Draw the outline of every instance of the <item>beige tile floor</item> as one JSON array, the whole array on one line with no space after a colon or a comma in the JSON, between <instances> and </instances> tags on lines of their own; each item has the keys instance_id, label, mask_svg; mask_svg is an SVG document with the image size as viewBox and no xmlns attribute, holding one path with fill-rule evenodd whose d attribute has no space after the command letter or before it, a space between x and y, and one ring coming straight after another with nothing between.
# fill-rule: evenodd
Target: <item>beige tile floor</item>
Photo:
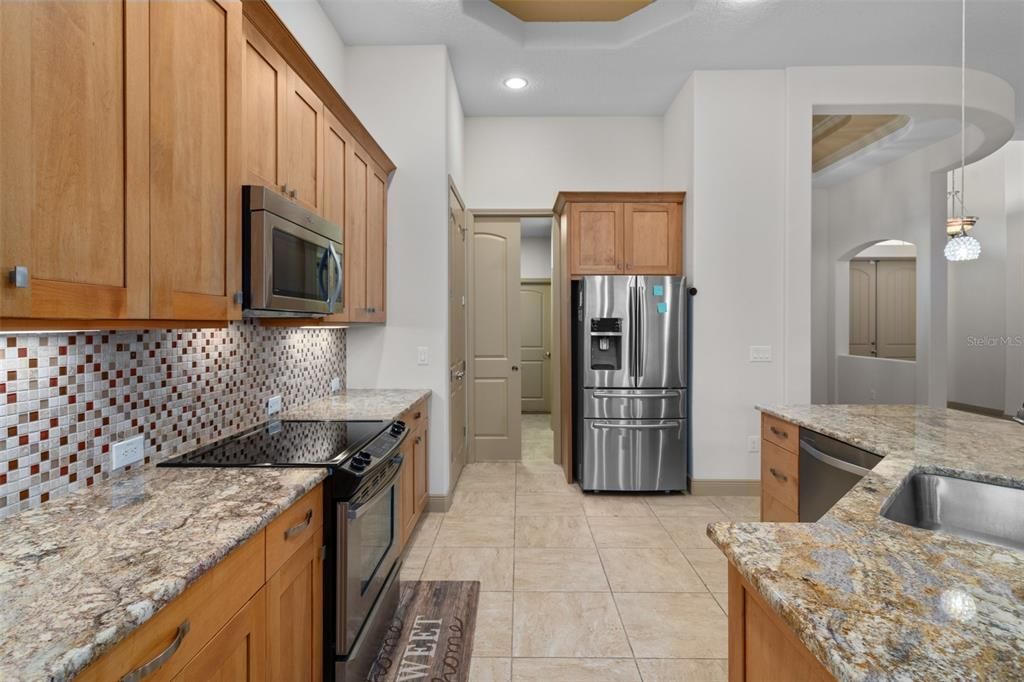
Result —
<instances>
[{"instance_id":1,"label":"beige tile floor","mask_svg":"<svg viewBox=\"0 0 1024 682\"><path fill-rule=\"evenodd\" d=\"M727 679L726 562L703 533L709 521L758 519L758 498L725 497L583 495L575 486L566 485L560 468L553 463L548 415L523 415L523 460L518 463L471 464L461 474L450 513L425 515L411 541L401 576L403 580L480 580L481 592L470 677L472 682L691 682Z\"/></svg>"}]
</instances>

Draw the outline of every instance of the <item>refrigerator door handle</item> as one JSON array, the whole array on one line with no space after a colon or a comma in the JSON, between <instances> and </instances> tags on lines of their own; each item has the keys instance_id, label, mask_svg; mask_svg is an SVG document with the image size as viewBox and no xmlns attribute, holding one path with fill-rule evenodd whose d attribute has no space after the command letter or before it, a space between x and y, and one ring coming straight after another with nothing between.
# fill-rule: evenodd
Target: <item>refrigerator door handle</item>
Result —
<instances>
[{"instance_id":1,"label":"refrigerator door handle","mask_svg":"<svg viewBox=\"0 0 1024 682\"><path fill-rule=\"evenodd\" d=\"M636 281L636 314L635 321L637 342L635 348L636 366L636 370L635 374L638 380L643 377L645 369L645 337L646 331L645 326L647 322L646 315L646 302L644 299L646 288L642 286L639 276Z\"/></svg>"},{"instance_id":2,"label":"refrigerator door handle","mask_svg":"<svg viewBox=\"0 0 1024 682\"><path fill-rule=\"evenodd\" d=\"M635 353L635 341L636 337L635 314L635 293L634 278L630 277L627 281L627 289L628 293L627 298L628 303L627 308L627 312L629 328L628 340L629 350L629 357L627 358L628 368L628 374L631 380L636 378Z\"/></svg>"}]
</instances>

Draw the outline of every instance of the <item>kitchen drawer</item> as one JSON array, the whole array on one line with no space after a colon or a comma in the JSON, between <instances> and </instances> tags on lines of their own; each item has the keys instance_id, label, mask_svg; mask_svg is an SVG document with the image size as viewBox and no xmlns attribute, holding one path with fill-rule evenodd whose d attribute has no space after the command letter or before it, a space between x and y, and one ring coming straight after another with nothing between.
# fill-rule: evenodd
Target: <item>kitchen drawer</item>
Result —
<instances>
[{"instance_id":1,"label":"kitchen drawer","mask_svg":"<svg viewBox=\"0 0 1024 682\"><path fill-rule=\"evenodd\" d=\"M785 505L773 496L762 493L762 500L761 521L766 522L797 522L799 518L798 512Z\"/></svg>"},{"instance_id":2,"label":"kitchen drawer","mask_svg":"<svg viewBox=\"0 0 1024 682\"><path fill-rule=\"evenodd\" d=\"M783 449L768 441L762 441L761 463L762 495L773 497L793 510L798 509L799 490L798 475L798 455Z\"/></svg>"},{"instance_id":3,"label":"kitchen drawer","mask_svg":"<svg viewBox=\"0 0 1024 682\"><path fill-rule=\"evenodd\" d=\"M163 659L162 664L154 662L154 670L144 679L148 682L171 679L211 641L219 630L260 590L264 582L264 535L261 531L201 577L180 596L169 603L124 640L76 677L80 682L106 682L120 679L127 674L157 659Z\"/></svg>"},{"instance_id":4,"label":"kitchen drawer","mask_svg":"<svg viewBox=\"0 0 1024 682\"><path fill-rule=\"evenodd\" d=\"M266 530L266 576L273 576L277 571L323 524L322 485L318 485L270 523Z\"/></svg>"},{"instance_id":5,"label":"kitchen drawer","mask_svg":"<svg viewBox=\"0 0 1024 682\"><path fill-rule=\"evenodd\" d=\"M778 446L795 454L799 452L799 427L790 423L776 418L766 414L762 414L762 438L771 442Z\"/></svg>"}]
</instances>

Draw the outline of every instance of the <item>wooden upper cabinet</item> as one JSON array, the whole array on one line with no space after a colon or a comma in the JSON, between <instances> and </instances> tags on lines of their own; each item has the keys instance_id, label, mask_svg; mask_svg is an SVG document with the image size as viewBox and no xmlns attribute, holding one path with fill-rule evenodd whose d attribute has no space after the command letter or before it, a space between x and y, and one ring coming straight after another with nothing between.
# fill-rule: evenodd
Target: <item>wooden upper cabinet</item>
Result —
<instances>
[{"instance_id":1,"label":"wooden upper cabinet","mask_svg":"<svg viewBox=\"0 0 1024 682\"><path fill-rule=\"evenodd\" d=\"M319 97L293 70L289 69L285 105L285 155L284 182L285 192L290 198L314 212L321 213L323 200L324 183L324 106Z\"/></svg>"},{"instance_id":2,"label":"wooden upper cabinet","mask_svg":"<svg viewBox=\"0 0 1024 682\"><path fill-rule=\"evenodd\" d=\"M346 191L347 217L345 234L346 296L349 321L356 322L383 322L386 318L386 275L387 175L369 156L361 146L352 143L346 175Z\"/></svg>"},{"instance_id":3,"label":"wooden upper cabinet","mask_svg":"<svg viewBox=\"0 0 1024 682\"><path fill-rule=\"evenodd\" d=\"M104 0L93 2L0 2L0 205L0 316L10 318L135 318L149 316L148 179L148 9L145 4ZM25 287L16 287L7 278L16 267L26 276Z\"/></svg>"},{"instance_id":4,"label":"wooden upper cabinet","mask_svg":"<svg viewBox=\"0 0 1024 682\"><path fill-rule=\"evenodd\" d=\"M346 221L346 172L351 152L352 139L348 132L331 112L325 109L324 154L324 168L323 217L330 222L341 227L344 236ZM339 304L340 309L325 319L329 322L343 322L349 320L349 296L344 286ZM347 244L343 244L342 250L343 266L346 272L353 259L347 250Z\"/></svg>"},{"instance_id":5,"label":"wooden upper cabinet","mask_svg":"<svg viewBox=\"0 0 1024 682\"><path fill-rule=\"evenodd\" d=\"M554 210L558 214L568 216L569 276L634 274L680 276L683 270L683 231L682 208L685 193L677 192L565 192L559 194Z\"/></svg>"},{"instance_id":6,"label":"wooden upper cabinet","mask_svg":"<svg viewBox=\"0 0 1024 682\"><path fill-rule=\"evenodd\" d=\"M241 112L242 11L240 2L229 0L198 0L192 3L163 0L150 3L150 187L151 317L159 319L225 320L241 318L241 306L233 300L241 285L241 243L240 146Z\"/></svg>"},{"instance_id":7,"label":"wooden upper cabinet","mask_svg":"<svg viewBox=\"0 0 1024 682\"><path fill-rule=\"evenodd\" d=\"M623 205L619 203L573 203L570 210L571 274L576 275L599 274L619 274L623 272L623 244L624 222Z\"/></svg>"},{"instance_id":8,"label":"wooden upper cabinet","mask_svg":"<svg viewBox=\"0 0 1024 682\"><path fill-rule=\"evenodd\" d=\"M245 48L243 62L243 184L260 185L282 190L285 147L285 106L289 72L285 61L266 39L247 19L244 23Z\"/></svg>"},{"instance_id":9,"label":"wooden upper cabinet","mask_svg":"<svg viewBox=\"0 0 1024 682\"><path fill-rule=\"evenodd\" d=\"M624 254L626 274L662 275L680 275L682 271L682 230L681 205L676 203L625 203L624 208Z\"/></svg>"}]
</instances>

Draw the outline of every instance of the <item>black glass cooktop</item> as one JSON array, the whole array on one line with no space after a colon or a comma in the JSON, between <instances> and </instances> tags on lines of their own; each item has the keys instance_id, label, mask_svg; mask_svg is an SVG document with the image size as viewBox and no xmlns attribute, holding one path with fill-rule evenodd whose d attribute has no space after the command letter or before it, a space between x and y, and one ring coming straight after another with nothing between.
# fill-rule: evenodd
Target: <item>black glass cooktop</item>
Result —
<instances>
[{"instance_id":1,"label":"black glass cooktop","mask_svg":"<svg viewBox=\"0 0 1024 682\"><path fill-rule=\"evenodd\" d=\"M272 422L206 446L192 452L160 462L157 466L174 467L325 467L335 467L340 465L381 432L391 423L386 421L284 421Z\"/></svg>"}]
</instances>

